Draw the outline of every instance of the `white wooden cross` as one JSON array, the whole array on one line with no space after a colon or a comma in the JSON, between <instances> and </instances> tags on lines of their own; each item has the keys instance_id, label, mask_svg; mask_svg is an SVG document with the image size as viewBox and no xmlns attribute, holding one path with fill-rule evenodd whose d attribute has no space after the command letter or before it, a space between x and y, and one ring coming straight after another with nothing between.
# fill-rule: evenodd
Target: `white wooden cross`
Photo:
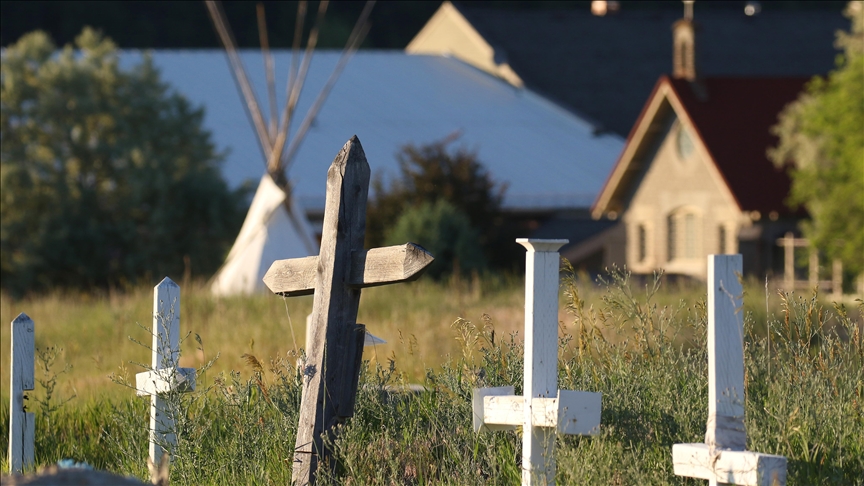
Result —
<instances>
[{"instance_id":1,"label":"white wooden cross","mask_svg":"<svg viewBox=\"0 0 864 486\"><path fill-rule=\"evenodd\" d=\"M473 424L475 430L511 430L518 426L523 426L522 485L554 484L555 472L554 448L556 432L574 435L594 435L599 432L602 393L557 390L559 263L559 248L569 240L516 239L528 250L526 258L524 373L524 396L515 396L513 386L477 389L473 393Z\"/></svg>"},{"instance_id":2,"label":"white wooden cross","mask_svg":"<svg viewBox=\"0 0 864 486\"><path fill-rule=\"evenodd\" d=\"M26 468L32 467L34 463L34 447L35 425L34 414L24 410L24 391L34 389L34 380L35 328L33 320L22 312L11 323L11 345L10 396L9 448L8 452L10 473L21 472Z\"/></svg>"},{"instance_id":3,"label":"white wooden cross","mask_svg":"<svg viewBox=\"0 0 864 486\"><path fill-rule=\"evenodd\" d=\"M370 175L370 168L359 140L355 135L341 149L328 170L326 197L320 252L318 256L276 261L264 276L264 283L275 293L287 296L314 294L303 385L291 483L301 486L313 483L318 464L328 458L329 452L324 446L321 435L353 416L364 342L366 337L365 326L356 322L361 288L415 280L434 258L422 248L411 244L364 250L366 207Z\"/></svg>"},{"instance_id":4,"label":"white wooden cross","mask_svg":"<svg viewBox=\"0 0 864 486\"><path fill-rule=\"evenodd\" d=\"M745 398L743 347L742 287L739 280L742 269L742 255L708 255L708 340L709 404L705 443L685 444L674 444L672 449L674 473L681 476L708 479L711 486L725 484L756 486L783 486L786 482L787 459L782 456L746 451L746 431L744 426Z\"/></svg>"},{"instance_id":5,"label":"white wooden cross","mask_svg":"<svg viewBox=\"0 0 864 486\"><path fill-rule=\"evenodd\" d=\"M173 417L168 408L164 394L171 392L186 392L195 390L196 369L192 368L178 368L179 353L180 289L178 285L166 276L154 289L153 325L152 332L152 370L136 374L136 382L137 396L151 396L150 420L149 459L158 467L164 453L170 453L162 446L173 446L176 442Z\"/></svg>"}]
</instances>

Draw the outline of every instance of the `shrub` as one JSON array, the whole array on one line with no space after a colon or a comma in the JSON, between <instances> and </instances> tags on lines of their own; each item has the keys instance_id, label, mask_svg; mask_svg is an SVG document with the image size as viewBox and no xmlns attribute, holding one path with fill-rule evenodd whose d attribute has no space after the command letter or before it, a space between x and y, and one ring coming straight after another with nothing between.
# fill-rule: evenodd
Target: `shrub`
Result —
<instances>
[{"instance_id":1,"label":"shrub","mask_svg":"<svg viewBox=\"0 0 864 486\"><path fill-rule=\"evenodd\" d=\"M387 244L401 244L409 241L419 244L429 251L435 257L426 274L436 279L451 272L469 273L473 271L484 270L485 260L479 245L477 232L473 229L467 216L447 201L442 199L434 203L424 203L419 206L406 209L389 232L386 240Z\"/></svg>"}]
</instances>

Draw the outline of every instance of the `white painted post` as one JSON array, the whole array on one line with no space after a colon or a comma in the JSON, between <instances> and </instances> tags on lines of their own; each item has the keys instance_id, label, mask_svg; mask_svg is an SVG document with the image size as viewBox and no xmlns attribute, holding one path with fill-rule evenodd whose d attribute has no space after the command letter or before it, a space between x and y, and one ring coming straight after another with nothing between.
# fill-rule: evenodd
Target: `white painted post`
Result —
<instances>
[{"instance_id":1,"label":"white painted post","mask_svg":"<svg viewBox=\"0 0 864 486\"><path fill-rule=\"evenodd\" d=\"M558 250L568 240L551 240L517 239L528 251L526 258L525 348L524 369L524 396L515 396L513 387L475 389L472 400L475 430L507 430L523 425L522 485L554 484L555 478L554 444L556 432L567 434L593 435L599 432L602 393L557 390L559 258Z\"/></svg>"},{"instance_id":2,"label":"white painted post","mask_svg":"<svg viewBox=\"0 0 864 486\"><path fill-rule=\"evenodd\" d=\"M164 450L163 445L170 447L176 444L173 419L163 394L171 392L187 392L195 389L196 372L194 368L179 368L180 287L167 276L154 289L154 298L152 338L152 370L136 374L137 396L151 396L150 419L150 433L149 456L152 462L158 466L164 453L170 454L171 450Z\"/></svg>"},{"instance_id":3,"label":"white painted post","mask_svg":"<svg viewBox=\"0 0 864 486\"><path fill-rule=\"evenodd\" d=\"M745 402L742 298L743 290L738 278L742 271L742 255L708 255L708 341L709 407L704 444L673 444L673 462L675 475L708 479L711 486L726 484L757 486L784 486L786 479L786 457L746 451L746 432L744 424Z\"/></svg>"},{"instance_id":4,"label":"white painted post","mask_svg":"<svg viewBox=\"0 0 864 486\"><path fill-rule=\"evenodd\" d=\"M544 484L554 484L555 467L554 450L555 431L534 423L530 400L534 398L551 398L557 394L557 359L559 267L560 263L558 250L567 240L539 240L519 239L516 241L527 249L526 259L525 307L524 390L524 425L522 459L523 484L532 484L531 477L546 479Z\"/></svg>"},{"instance_id":5,"label":"white painted post","mask_svg":"<svg viewBox=\"0 0 864 486\"><path fill-rule=\"evenodd\" d=\"M24 390L34 390L35 350L35 330L34 321L22 312L11 323L10 415L9 432L9 473L22 472L26 468L32 467L34 463L34 456L35 419L33 413L26 412L24 406Z\"/></svg>"}]
</instances>

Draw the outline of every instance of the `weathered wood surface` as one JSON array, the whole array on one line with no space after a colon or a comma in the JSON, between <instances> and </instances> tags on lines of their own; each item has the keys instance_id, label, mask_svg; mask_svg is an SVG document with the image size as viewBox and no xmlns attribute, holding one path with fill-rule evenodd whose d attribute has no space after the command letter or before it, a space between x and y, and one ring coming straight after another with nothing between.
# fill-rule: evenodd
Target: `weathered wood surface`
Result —
<instances>
[{"instance_id":1,"label":"weathered wood surface","mask_svg":"<svg viewBox=\"0 0 864 486\"><path fill-rule=\"evenodd\" d=\"M729 450L746 450L746 433L744 427L744 409L745 403L743 341L743 289L739 281L743 264L741 255L710 255L708 263L708 375L709 389L708 419L705 441L709 446Z\"/></svg>"},{"instance_id":2,"label":"weathered wood surface","mask_svg":"<svg viewBox=\"0 0 864 486\"><path fill-rule=\"evenodd\" d=\"M322 434L333 432L335 427L353 415L363 348L368 336L364 325L356 322L361 288L408 281L418 278L434 257L419 246L412 244L364 250L366 207L370 175L370 169L359 140L354 136L341 149L328 170L326 197L320 255L274 262L263 279L274 293L289 296L314 294L312 313L307 321L307 355L302 371L304 378L291 484L302 485L314 483L316 471L320 463L328 460L329 452L323 447Z\"/></svg>"},{"instance_id":3,"label":"weathered wood surface","mask_svg":"<svg viewBox=\"0 0 864 486\"><path fill-rule=\"evenodd\" d=\"M22 312L11 322L10 395L10 411L8 456L10 472L21 472L26 468L33 467L35 455L34 443L35 435L35 414L25 411L24 392L28 390L33 390L35 378L35 325L32 319Z\"/></svg>"},{"instance_id":4,"label":"weathered wood surface","mask_svg":"<svg viewBox=\"0 0 864 486\"><path fill-rule=\"evenodd\" d=\"M744 425L745 399L742 314L743 290L739 280L743 265L742 255L708 255L708 357L709 403L704 444L674 444L672 449L675 475L708 479L711 486L724 484L785 486L787 461L783 456L746 451L746 431Z\"/></svg>"},{"instance_id":5,"label":"weathered wood surface","mask_svg":"<svg viewBox=\"0 0 864 486\"><path fill-rule=\"evenodd\" d=\"M314 475L320 461L326 457L321 435L353 414L365 329L356 323L361 289L348 285L352 260L352 251L364 248L366 209L370 169L359 140L355 136L344 145L328 170L325 210L320 254L317 263L312 314L312 335L303 372L304 379L292 477L292 482L298 486L314 483Z\"/></svg>"},{"instance_id":6,"label":"weathered wood surface","mask_svg":"<svg viewBox=\"0 0 864 486\"><path fill-rule=\"evenodd\" d=\"M593 435L599 432L601 393L559 390L556 398L532 398L530 409L533 427L555 428L560 433L572 435ZM482 426L507 426L511 428L524 423L526 398L510 394L501 396L489 394L483 397L483 413Z\"/></svg>"},{"instance_id":7,"label":"weathered wood surface","mask_svg":"<svg viewBox=\"0 0 864 486\"><path fill-rule=\"evenodd\" d=\"M558 319L559 270L560 258L557 250L568 240L540 240L516 239L527 249L526 258L524 386L525 401L529 403L532 398L548 398L557 394ZM554 454L555 435L547 428L534 423L532 407L526 406L524 410L522 462L523 485L544 484L554 484L555 469Z\"/></svg>"},{"instance_id":8,"label":"weathered wood surface","mask_svg":"<svg viewBox=\"0 0 864 486\"><path fill-rule=\"evenodd\" d=\"M172 391L181 392L195 391L196 381L196 370L193 368L178 368L174 369L166 369L154 370L136 374L136 391L138 396L147 396L167 393Z\"/></svg>"},{"instance_id":9,"label":"weathered wood surface","mask_svg":"<svg viewBox=\"0 0 864 486\"><path fill-rule=\"evenodd\" d=\"M787 459L782 456L746 451L731 451L727 450L717 451L712 455L707 444L693 443L695 444L673 444L673 471L677 475L708 480L714 484L731 484L747 486L776 486L785 484L787 475Z\"/></svg>"},{"instance_id":10,"label":"weathered wood surface","mask_svg":"<svg viewBox=\"0 0 864 486\"><path fill-rule=\"evenodd\" d=\"M486 430L506 430L523 426L522 469L522 485L554 484L555 470L554 449L556 432L567 434L593 435L599 433L602 393L561 390L557 389L559 257L558 250L568 240L539 240L517 239L528 251L526 257L524 396L513 396L513 387L503 387L475 389L472 396L473 423L475 431Z\"/></svg>"},{"instance_id":11,"label":"weathered wood surface","mask_svg":"<svg viewBox=\"0 0 864 486\"><path fill-rule=\"evenodd\" d=\"M164 449L162 445L170 447L176 443L175 424L164 395L172 391L183 392L195 390L195 368L179 368L180 302L180 287L166 276L154 289L152 340L152 370L136 374L136 389L139 396L151 395L149 432L149 459L158 466L164 454L172 452Z\"/></svg>"},{"instance_id":12,"label":"weathered wood surface","mask_svg":"<svg viewBox=\"0 0 864 486\"><path fill-rule=\"evenodd\" d=\"M416 280L433 260L433 256L417 244L407 243L402 245L366 250L352 250L347 285L354 288L365 288L389 284ZM288 296L308 295L314 293L319 259L318 255L308 257L275 261L265 275L263 281L271 291L277 294Z\"/></svg>"}]
</instances>

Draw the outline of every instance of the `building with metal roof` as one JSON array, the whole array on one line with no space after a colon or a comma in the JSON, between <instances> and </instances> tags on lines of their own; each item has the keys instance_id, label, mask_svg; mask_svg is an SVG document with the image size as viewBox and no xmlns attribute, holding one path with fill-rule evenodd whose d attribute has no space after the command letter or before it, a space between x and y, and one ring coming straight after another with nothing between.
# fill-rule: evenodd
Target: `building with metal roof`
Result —
<instances>
[{"instance_id":1,"label":"building with metal roof","mask_svg":"<svg viewBox=\"0 0 864 486\"><path fill-rule=\"evenodd\" d=\"M458 143L474 151L496 182L508 185L503 206L512 209L528 208L546 211L587 210L597 196L623 146L623 138L613 134L597 134L594 125L528 89L519 88L452 57L408 54L400 51L359 51L353 56L312 122L288 168L294 196L308 212L322 211L327 168L342 145L355 133L362 141L373 175L398 176L396 154L404 144L427 144L458 133ZM218 50L151 52L152 60L166 82L196 105L205 106L204 126L212 133L217 149L227 152L223 172L230 185L235 187L247 180L257 181L265 171L264 159L255 134L247 118L223 52ZM323 50L314 55L291 127L294 132L306 115L336 65L341 52ZM240 54L260 101L267 98L262 54L251 50ZM287 79L291 51L274 51L277 79ZM141 61L142 52L127 52L121 54L121 63L128 66ZM280 107L284 102L284 89L278 88Z\"/></svg>"}]
</instances>

